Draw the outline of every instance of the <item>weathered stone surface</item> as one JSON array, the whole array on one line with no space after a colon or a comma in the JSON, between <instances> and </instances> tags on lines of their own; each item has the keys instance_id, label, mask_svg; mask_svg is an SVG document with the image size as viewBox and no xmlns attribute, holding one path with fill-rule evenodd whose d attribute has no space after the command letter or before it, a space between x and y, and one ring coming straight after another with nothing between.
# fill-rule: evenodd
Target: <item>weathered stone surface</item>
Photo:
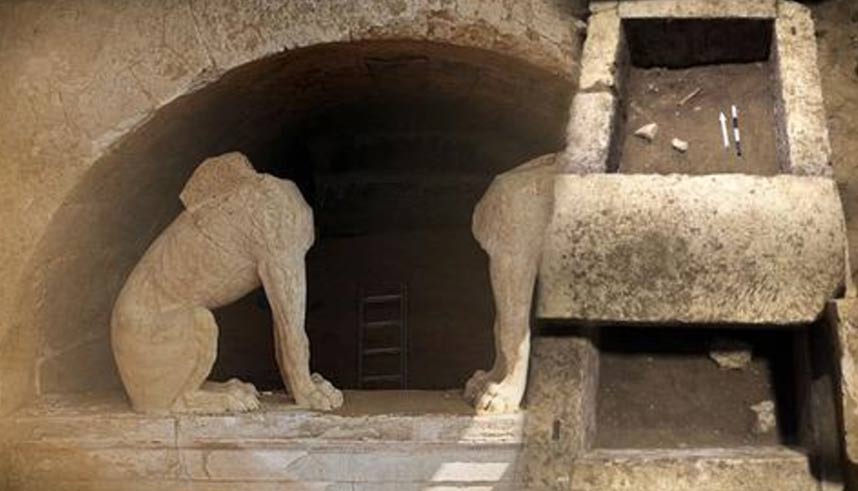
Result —
<instances>
[{"instance_id":1,"label":"weathered stone surface","mask_svg":"<svg viewBox=\"0 0 858 491\"><path fill-rule=\"evenodd\" d=\"M588 8L592 15L594 14L608 10L615 10L618 8L619 0L592 0L589 4Z\"/></svg>"},{"instance_id":2,"label":"weathered stone surface","mask_svg":"<svg viewBox=\"0 0 858 491\"><path fill-rule=\"evenodd\" d=\"M302 410L284 402L282 397L263 396L261 411L252 414L209 416L147 416L129 410L118 392L109 397L54 396L9 418L9 425L17 424L29 428L12 436L13 458L10 472L15 490L66 489L192 489L197 490L268 489L427 489L463 486L488 486L492 489L518 489L518 462L522 440L523 414L479 417L471 414L433 413L447 405L443 392L423 394L426 414L358 414L346 416ZM174 439L167 439L161 424L166 422L175 427ZM133 432L107 438L103 427ZM386 399L380 394L375 405ZM457 405L467 408L459 399Z\"/></svg>"},{"instance_id":3,"label":"weathered stone surface","mask_svg":"<svg viewBox=\"0 0 858 491\"><path fill-rule=\"evenodd\" d=\"M566 149L560 156L561 162L560 167L563 172L574 174L600 173L610 171L615 165L617 141L613 138L617 121L617 99L611 92L580 93L574 96L569 122L567 126Z\"/></svg>"},{"instance_id":4,"label":"weathered stone surface","mask_svg":"<svg viewBox=\"0 0 858 491\"><path fill-rule=\"evenodd\" d=\"M756 419L753 429L754 433L761 434L765 434L770 432L776 428L777 424L775 412L775 404L770 399L751 406L750 409L755 413Z\"/></svg>"},{"instance_id":5,"label":"weathered stone surface","mask_svg":"<svg viewBox=\"0 0 858 491\"><path fill-rule=\"evenodd\" d=\"M583 91L606 90L621 91L626 69L629 61L620 19L616 9L607 9L598 12L591 16L588 22L587 37L582 51L581 72L579 80L579 89Z\"/></svg>"},{"instance_id":6,"label":"weathered stone surface","mask_svg":"<svg viewBox=\"0 0 858 491\"><path fill-rule=\"evenodd\" d=\"M517 451L516 447L491 449L483 447L451 446L439 449L423 445L363 444L350 447L327 446L323 453L305 445L291 445L287 448L208 449L204 450L181 449L184 470L192 480L285 481L316 482L324 481L343 482L430 482L479 483L513 481Z\"/></svg>"},{"instance_id":7,"label":"weathered stone surface","mask_svg":"<svg viewBox=\"0 0 858 491\"><path fill-rule=\"evenodd\" d=\"M490 258L490 275L495 303L496 319L494 326L496 352L493 368L489 371L478 370L466 384L464 395L480 412L497 413L516 411L524 395L527 379L530 348L530 314L539 261L543 250L542 238L549 221L553 204L552 182L557 168L557 155L549 154L533 160L496 177L474 210L472 221L473 235Z\"/></svg>"},{"instance_id":8,"label":"weathered stone surface","mask_svg":"<svg viewBox=\"0 0 858 491\"><path fill-rule=\"evenodd\" d=\"M312 483L308 482L297 483L291 482L242 482L238 481L224 482L208 482L155 479L131 481L103 480L86 480L82 481L66 480L49 480L37 479L16 482L8 491L53 491L57 490L70 491L234 491L238 489L245 491L353 491L349 484L340 484L329 482Z\"/></svg>"},{"instance_id":9,"label":"weathered stone surface","mask_svg":"<svg viewBox=\"0 0 858 491\"><path fill-rule=\"evenodd\" d=\"M184 416L177 419L177 436L180 447L195 447L240 446L248 441L274 445L291 440L322 439L332 444L347 444L351 442L380 443L409 443L479 445L495 445L516 444L521 441L521 428L524 415L520 413L486 416L474 416L474 411L455 393L454 405L440 405L442 395L434 392L409 392L411 398L420 400L420 411L403 412L381 393L371 394L346 391L344 408L336 413L319 413L298 409L281 399L262 395L262 408L251 418L241 415ZM368 406L374 408L373 414L363 410ZM445 398L451 393L442 393Z\"/></svg>"},{"instance_id":10,"label":"weathered stone surface","mask_svg":"<svg viewBox=\"0 0 858 491\"><path fill-rule=\"evenodd\" d=\"M622 18L761 18L774 18L778 15L777 0L636 0L620 0L619 7L619 13Z\"/></svg>"},{"instance_id":11,"label":"weathered stone surface","mask_svg":"<svg viewBox=\"0 0 858 491\"><path fill-rule=\"evenodd\" d=\"M858 465L858 299L849 298L835 301L829 304L828 319L832 326L836 336L837 356L839 363L840 392L838 396L843 423L841 431L844 452L849 461Z\"/></svg>"},{"instance_id":12,"label":"weathered stone surface","mask_svg":"<svg viewBox=\"0 0 858 491\"><path fill-rule=\"evenodd\" d=\"M657 123L651 123L641 127L635 131L634 135L647 141L652 142L655 138L658 132L658 127Z\"/></svg>"},{"instance_id":13,"label":"weathered stone surface","mask_svg":"<svg viewBox=\"0 0 858 491\"><path fill-rule=\"evenodd\" d=\"M374 482L370 483L350 482L345 483L329 482L299 482L281 481L277 482L239 481L220 482L147 480L135 482L113 481L29 481L18 484L9 491L54 491L60 489L64 491L234 491L238 489L242 491L521 491L521 485L517 483L494 483L490 484L465 482L440 484L431 482Z\"/></svg>"},{"instance_id":14,"label":"weathered stone surface","mask_svg":"<svg viewBox=\"0 0 858 491\"><path fill-rule=\"evenodd\" d=\"M839 295L845 280L845 234L843 213L834 181L823 178L780 176L771 178L731 175L697 177L628 175L557 176L556 180L554 216L546 236L540 276L538 311L541 317L614 321L731 322L786 324L813 321L824 310L825 302Z\"/></svg>"},{"instance_id":15,"label":"weathered stone surface","mask_svg":"<svg viewBox=\"0 0 858 491\"><path fill-rule=\"evenodd\" d=\"M778 148L780 164L783 170L792 174L828 176L832 175L831 152L824 102L817 60L817 48L814 24L810 10L797 2L783 1L780 5L780 11L774 28L773 59L775 64L776 86L775 110L777 125Z\"/></svg>"},{"instance_id":16,"label":"weathered stone surface","mask_svg":"<svg viewBox=\"0 0 858 491\"><path fill-rule=\"evenodd\" d=\"M524 481L534 489L567 489L573 462L590 448L596 432L596 395L599 371L598 350L591 339L584 337L558 336L541 336L535 338L532 347L530 372L526 398L527 408L524 431L525 443L521 458L521 465Z\"/></svg>"},{"instance_id":17,"label":"weathered stone surface","mask_svg":"<svg viewBox=\"0 0 858 491\"><path fill-rule=\"evenodd\" d=\"M574 463L570 489L576 491L747 491L812 491L817 489L818 484L813 477L807 456L799 452L783 448L746 448L742 449L669 450L600 450L589 453Z\"/></svg>"},{"instance_id":18,"label":"weathered stone surface","mask_svg":"<svg viewBox=\"0 0 858 491\"><path fill-rule=\"evenodd\" d=\"M689 148L689 142L685 141L678 138L673 138L671 142L672 147L677 151L681 153L687 152Z\"/></svg>"},{"instance_id":19,"label":"weathered stone surface","mask_svg":"<svg viewBox=\"0 0 858 491\"><path fill-rule=\"evenodd\" d=\"M714 341L710 347L709 352L709 356L720 367L724 369L745 369L752 361L753 350L750 344L740 341L731 339L719 338Z\"/></svg>"},{"instance_id":20,"label":"weathered stone surface","mask_svg":"<svg viewBox=\"0 0 858 491\"><path fill-rule=\"evenodd\" d=\"M239 299L262 285L271 304L275 329L275 350L283 378L298 405L326 411L342 406L342 394L318 374L309 371L309 343L304 328L306 293L304 257L314 239L312 211L293 182L256 172L244 155L236 152L206 159L194 172L180 195L186 209L152 244L132 272L115 303L111 324L111 343L122 380L135 411L158 413L173 412L203 413L240 412L259 408L256 389L250 384L233 379L225 383L206 382L216 358L218 329L212 310Z\"/></svg>"},{"instance_id":21,"label":"weathered stone surface","mask_svg":"<svg viewBox=\"0 0 858 491\"><path fill-rule=\"evenodd\" d=\"M162 448L86 448L79 444L66 447L23 443L15 446L12 452L12 467L10 479L13 482L37 479L52 480L85 480L89 479L124 480L167 479L180 477L181 465L178 449Z\"/></svg>"}]
</instances>

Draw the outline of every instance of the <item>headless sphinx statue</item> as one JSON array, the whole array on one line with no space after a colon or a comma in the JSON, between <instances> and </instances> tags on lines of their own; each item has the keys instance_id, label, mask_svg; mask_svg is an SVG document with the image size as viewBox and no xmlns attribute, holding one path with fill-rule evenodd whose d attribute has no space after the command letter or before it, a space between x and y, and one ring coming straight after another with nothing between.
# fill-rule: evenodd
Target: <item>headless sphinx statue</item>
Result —
<instances>
[{"instance_id":1,"label":"headless sphinx statue","mask_svg":"<svg viewBox=\"0 0 858 491\"><path fill-rule=\"evenodd\" d=\"M475 237L490 258L490 277L495 303L494 337L495 347L494 366L488 371L477 371L466 384L465 398L471 402L479 413L500 413L518 410L525 392L530 354L530 319L533 294L542 251L544 234L551 218L554 201L553 184L559 155L549 154L533 160L496 177L478 204L473 215L472 230Z\"/></svg>"},{"instance_id":2,"label":"headless sphinx statue","mask_svg":"<svg viewBox=\"0 0 858 491\"><path fill-rule=\"evenodd\" d=\"M314 238L312 212L293 183L256 172L242 154L233 153L205 160L193 174L180 196L186 209L151 246L131 274L116 303L112 320L112 346L123 383L136 411L159 413L180 412L210 413L248 411L258 407L258 397L254 386L234 379L224 383L206 382L216 357L218 328L211 310L236 300L263 284L274 314L276 354L284 381L299 406L329 411L342 405L342 394L320 376L309 372L309 347L304 327L306 291L304 257ZM526 389L530 344L530 310L545 230L554 204L552 187L556 155L546 155L498 176L475 208L472 229L477 240L490 257L490 277L495 300L495 361L490 371L477 371L466 385L465 396L482 414L517 411Z\"/></svg>"},{"instance_id":3,"label":"headless sphinx statue","mask_svg":"<svg viewBox=\"0 0 858 491\"><path fill-rule=\"evenodd\" d=\"M231 153L205 160L188 181L179 198L187 209L154 241L130 275L115 304L111 324L112 347L123 384L135 410L150 413L212 413L250 411L259 407L258 395L253 385L233 379L224 383L207 382L217 354L218 327L211 310L238 300L262 284L272 308L276 356L285 385L300 406L327 411L342 406L342 394L320 376L309 372L309 343L304 329L306 290L304 257L314 238L312 211L292 182L256 172L243 154Z\"/></svg>"}]
</instances>

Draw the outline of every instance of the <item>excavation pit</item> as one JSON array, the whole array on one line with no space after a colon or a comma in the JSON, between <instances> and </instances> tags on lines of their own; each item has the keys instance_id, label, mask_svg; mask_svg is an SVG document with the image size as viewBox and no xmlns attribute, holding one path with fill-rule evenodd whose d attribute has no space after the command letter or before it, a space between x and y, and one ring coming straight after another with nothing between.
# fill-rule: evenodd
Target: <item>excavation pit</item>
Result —
<instances>
[{"instance_id":1,"label":"excavation pit","mask_svg":"<svg viewBox=\"0 0 858 491\"><path fill-rule=\"evenodd\" d=\"M567 150L567 171L578 173L592 172L712 174L716 173L830 175L830 149L816 59L814 29L808 12L790 3L725 1L716 5L705 2L677 2L656 0L641 2L598 2L589 24L582 62L581 91L573 102ZM659 129L651 141L634 135L643 125L657 124ZM739 157L732 120L732 107L736 105L742 149ZM726 118L727 148L719 119L721 112Z\"/></svg>"},{"instance_id":2,"label":"excavation pit","mask_svg":"<svg viewBox=\"0 0 858 491\"><path fill-rule=\"evenodd\" d=\"M594 448L701 448L793 445L798 443L798 389L807 385L800 374L800 367L807 366L806 360L797 357L801 336L799 330L781 330L772 325L768 328L721 328L663 327L655 328L612 326L599 330L600 370L597 403L597 429ZM746 348L753 356L746 366L735 368L722 367L709 355L726 342ZM758 417L752 407L767 401L774 404L775 424L766 431L757 427Z\"/></svg>"},{"instance_id":3,"label":"excavation pit","mask_svg":"<svg viewBox=\"0 0 858 491\"><path fill-rule=\"evenodd\" d=\"M775 144L773 76L770 60L773 22L765 20L653 20L631 19L622 23L630 54L630 62L623 101L624 121L619 133L623 141L619 173L702 174L729 172L766 175L779 174ZM653 141L634 136L637 129L653 123L658 125L658 133ZM734 139L731 109L734 104L738 108L741 149L741 157ZM674 137L689 143L688 150L680 153L671 144ZM727 116L725 123L728 139L725 147L719 119L721 113Z\"/></svg>"}]
</instances>

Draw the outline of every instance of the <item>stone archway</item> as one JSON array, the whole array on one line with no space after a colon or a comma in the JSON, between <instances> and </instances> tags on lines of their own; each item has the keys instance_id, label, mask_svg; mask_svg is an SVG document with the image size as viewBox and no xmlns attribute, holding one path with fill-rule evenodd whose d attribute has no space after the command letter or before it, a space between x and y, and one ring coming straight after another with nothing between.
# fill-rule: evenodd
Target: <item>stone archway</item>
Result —
<instances>
[{"instance_id":1,"label":"stone archway","mask_svg":"<svg viewBox=\"0 0 858 491\"><path fill-rule=\"evenodd\" d=\"M54 225L65 222L70 213L95 226L102 222L96 204L87 200L82 190L103 178L105 186L119 178L110 165L95 164L120 161L123 151L135 155L124 135L145 133L152 142L189 121L168 117L172 109L192 106L206 99L186 95L229 86L217 81L240 80L243 72L266 65L246 65L254 60L287 58L299 48L328 43L391 40L425 41L501 54L507 59L571 86L576 74L578 16L584 2L561 3L549 0L510 3L500 0L433 2L372 0L367 2L286 2L276 5L235 0L230 2L173 2L144 5L133 2L4 5L0 17L4 41L0 59L6 68L0 78L0 108L5 116L0 124L4 152L0 157L0 166L13 178L0 181L4 204L0 218L6 226L0 242L0 269L8 286L0 294L0 414L11 410L38 391L33 364L42 336L38 327L44 306L62 304L62 300L47 293L48 279L74 261L62 247L47 247L64 232ZM233 124L223 134L236 139L249 128ZM222 116L212 106L206 123ZM120 252L105 261L128 261ZM139 184L146 174L141 175L124 177ZM135 193L133 189L121 188L114 193ZM114 226L110 234L128 233ZM104 244L97 241L87 245L97 248ZM217 129L208 128L213 140ZM166 145L181 145L175 139ZM199 156L185 155L189 161Z\"/></svg>"},{"instance_id":2,"label":"stone archway","mask_svg":"<svg viewBox=\"0 0 858 491\"><path fill-rule=\"evenodd\" d=\"M437 43L406 41L376 41L316 45L239 66L208 85L165 106L132 131L84 173L57 209L39 242L23 280L16 336L20 344L7 344L18 353L18 377L32 378L37 393L104 389L117 386L106 328L112 303L128 272L148 245L179 211L178 192L195 165L207 156L233 150L245 151L261 169L297 179L308 170L295 165L294 143L312 136L335 140L344 134L365 131L376 135L404 125L419 133L438 133L456 148L466 148L487 183L490 176L534 155L556 150L562 145L562 130L572 86L566 76L490 51Z\"/></svg>"}]
</instances>

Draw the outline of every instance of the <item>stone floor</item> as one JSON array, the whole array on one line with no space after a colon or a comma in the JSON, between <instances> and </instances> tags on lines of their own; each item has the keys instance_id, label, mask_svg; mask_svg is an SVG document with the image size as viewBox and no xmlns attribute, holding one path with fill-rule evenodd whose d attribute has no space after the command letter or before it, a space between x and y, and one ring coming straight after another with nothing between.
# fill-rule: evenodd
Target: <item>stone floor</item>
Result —
<instances>
[{"instance_id":1,"label":"stone floor","mask_svg":"<svg viewBox=\"0 0 858 491\"><path fill-rule=\"evenodd\" d=\"M455 392L346 392L347 413L322 414L297 409L280 395L264 394L262 410L251 414L220 416L143 416L130 411L122 393L46 397L0 423L0 434L9 442L5 459L0 459L0 474L9 474L9 490L127 491L184 490L219 491L236 490L271 491L275 490L392 491L433 490L505 491L529 489L519 478L523 458L540 452L524 452L523 434L529 413L499 416L475 416ZM573 462L568 476L549 488L583 491L624 490L705 490L808 491L817 488L804 453L784 447L758 447L754 448L658 450L591 450Z\"/></svg>"},{"instance_id":2,"label":"stone floor","mask_svg":"<svg viewBox=\"0 0 858 491\"><path fill-rule=\"evenodd\" d=\"M268 490L408 490L466 486L478 489L517 489L513 482L515 461L519 452L522 415L475 417L458 395L450 392L346 393L347 414L322 414L297 409L278 395L263 395L263 407L259 412L227 416L163 417L138 415L130 411L121 393L48 397L0 423L0 435L14 441L8 451L10 490L231 490L235 489Z\"/></svg>"}]
</instances>

